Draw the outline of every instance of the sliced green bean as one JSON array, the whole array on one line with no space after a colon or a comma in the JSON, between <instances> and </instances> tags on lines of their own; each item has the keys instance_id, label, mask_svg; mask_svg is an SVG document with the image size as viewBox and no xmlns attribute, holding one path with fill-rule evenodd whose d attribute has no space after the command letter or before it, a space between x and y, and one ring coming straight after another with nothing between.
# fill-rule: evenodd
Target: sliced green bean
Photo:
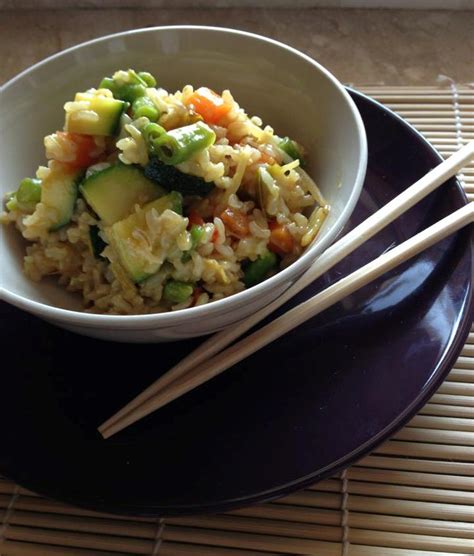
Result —
<instances>
[{"instance_id":1,"label":"sliced green bean","mask_svg":"<svg viewBox=\"0 0 474 556\"><path fill-rule=\"evenodd\" d=\"M147 72L138 72L138 77L142 79L148 87L156 87L157 83L156 79L155 78L151 73Z\"/></svg>"},{"instance_id":2,"label":"sliced green bean","mask_svg":"<svg viewBox=\"0 0 474 556\"><path fill-rule=\"evenodd\" d=\"M136 99L132 104L132 118L137 119L141 117L146 117L152 122L156 122L158 119L160 114L158 109L155 106L152 100L146 96L144 96Z\"/></svg>"},{"instance_id":3,"label":"sliced green bean","mask_svg":"<svg viewBox=\"0 0 474 556\"><path fill-rule=\"evenodd\" d=\"M165 129L161 126L156 123L150 123L145 126L142 132L146 142L150 151L153 152L154 148L154 141L163 135L167 133Z\"/></svg>"},{"instance_id":4,"label":"sliced green bean","mask_svg":"<svg viewBox=\"0 0 474 556\"><path fill-rule=\"evenodd\" d=\"M305 161L300 151L300 149L296 142L288 137L284 137L278 144L279 148L287 154L294 160L299 159L302 167L305 165Z\"/></svg>"},{"instance_id":5,"label":"sliced green bean","mask_svg":"<svg viewBox=\"0 0 474 556\"><path fill-rule=\"evenodd\" d=\"M187 160L196 153L205 149L212 145L215 141L216 137L215 133L205 124L201 122L168 131L152 141L153 151L162 162L168 165L177 165Z\"/></svg>"},{"instance_id":6,"label":"sliced green bean","mask_svg":"<svg viewBox=\"0 0 474 556\"><path fill-rule=\"evenodd\" d=\"M138 98L143 97L146 93L146 85L142 82L132 82L128 83L118 82L112 78L106 77L100 82L99 88L104 88L112 91L114 98L124 101L132 103Z\"/></svg>"}]
</instances>

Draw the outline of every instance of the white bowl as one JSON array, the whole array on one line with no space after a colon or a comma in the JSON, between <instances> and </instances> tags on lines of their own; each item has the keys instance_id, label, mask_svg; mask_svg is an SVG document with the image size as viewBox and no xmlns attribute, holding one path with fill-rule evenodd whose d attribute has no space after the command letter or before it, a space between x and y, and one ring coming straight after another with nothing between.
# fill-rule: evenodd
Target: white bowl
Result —
<instances>
[{"instance_id":1,"label":"white bowl","mask_svg":"<svg viewBox=\"0 0 474 556\"><path fill-rule=\"evenodd\" d=\"M131 316L94 315L81 312L81 301L52 281L33 282L24 276L22 266L25 243L13 226L1 226L0 261L0 298L52 323L81 334L104 339L129 342L153 342L180 339L207 334L237 322L273 300L295 281L334 240L348 220L360 195L367 165L367 144L363 123L355 105L346 91L331 73L306 55L273 40L245 32L211 27L177 26L144 29L116 34L82 44L50 57L15 77L1 88L0 194L16 189L22 177L33 175L38 165L44 163L43 136L63 127L63 104L77 92L93 86L116 70L132 67L152 72L164 88L173 91L189 83L197 86L206 85L216 90L229 88L239 103L251 115L258 115L281 135L289 135L303 144L308 151L309 171L333 209L318 238L294 264L257 286L211 304L169 313Z\"/></svg>"}]
</instances>

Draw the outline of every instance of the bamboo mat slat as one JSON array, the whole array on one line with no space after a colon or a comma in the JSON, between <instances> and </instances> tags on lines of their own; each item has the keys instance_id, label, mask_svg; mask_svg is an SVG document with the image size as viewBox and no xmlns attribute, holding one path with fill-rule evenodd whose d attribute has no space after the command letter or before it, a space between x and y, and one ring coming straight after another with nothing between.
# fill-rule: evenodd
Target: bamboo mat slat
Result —
<instances>
[{"instance_id":1,"label":"bamboo mat slat","mask_svg":"<svg viewBox=\"0 0 474 556\"><path fill-rule=\"evenodd\" d=\"M244 508L218 515L171 518L163 520L100 514L46 499L17 486L7 479L0 478L0 556L123 556L138 555L161 556L266 556L299 555L330 556L446 556L474 554L474 327L459 357L445 382L414 418L392 438L342 474L273 502ZM358 87L396 111L426 136L445 158L474 138L474 87L446 83L439 87ZM469 199L474 200L474 163L458 175Z\"/></svg>"}]
</instances>

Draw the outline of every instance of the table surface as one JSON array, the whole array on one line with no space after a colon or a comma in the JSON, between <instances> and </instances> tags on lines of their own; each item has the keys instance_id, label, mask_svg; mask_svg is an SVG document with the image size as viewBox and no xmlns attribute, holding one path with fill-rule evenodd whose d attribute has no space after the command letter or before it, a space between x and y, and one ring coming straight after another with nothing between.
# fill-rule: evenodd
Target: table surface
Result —
<instances>
[{"instance_id":1,"label":"table surface","mask_svg":"<svg viewBox=\"0 0 474 556\"><path fill-rule=\"evenodd\" d=\"M135 28L162 25L185 24L227 26L266 35L287 43L309 54L328 68L343 82L358 85L434 85L439 75L447 75L458 83L474 82L474 11L301 9L208 9L202 8L172 9L136 9L123 9L7 10L1 13L0 22L0 84L39 60L70 46L104 35Z\"/></svg>"}]
</instances>

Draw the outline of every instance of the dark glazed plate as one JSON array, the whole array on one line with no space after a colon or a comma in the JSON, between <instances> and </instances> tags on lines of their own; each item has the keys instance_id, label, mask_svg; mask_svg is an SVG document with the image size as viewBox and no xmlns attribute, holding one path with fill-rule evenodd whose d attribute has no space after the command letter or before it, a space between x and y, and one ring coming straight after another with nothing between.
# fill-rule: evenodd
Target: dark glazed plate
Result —
<instances>
[{"instance_id":1,"label":"dark glazed plate","mask_svg":"<svg viewBox=\"0 0 474 556\"><path fill-rule=\"evenodd\" d=\"M312 320L218 378L182 398L110 440L103 442L95 427L198 343L194 341L169 344L145 345L113 344L78 336L49 325L4 303L0 307L3 348L2 385L0 391L0 472L31 489L54 498L101 511L129 514L160 515L220 511L281 496L333 474L361 457L397 430L425 403L449 371L459 353L472 321L472 230L463 230ZM371 99L351 91L365 122L369 143L369 165L364 190L349 226L355 225L440 162L437 152L408 124ZM459 184L453 179L344 261L292 302L306 298L466 202Z\"/></svg>"}]
</instances>

